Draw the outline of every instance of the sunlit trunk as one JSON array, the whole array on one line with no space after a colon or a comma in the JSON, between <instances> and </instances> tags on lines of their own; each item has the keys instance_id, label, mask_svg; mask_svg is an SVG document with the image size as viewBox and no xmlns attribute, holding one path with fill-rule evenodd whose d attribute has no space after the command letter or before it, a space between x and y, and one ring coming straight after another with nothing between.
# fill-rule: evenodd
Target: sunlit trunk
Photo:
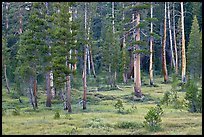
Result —
<instances>
[{"instance_id":1,"label":"sunlit trunk","mask_svg":"<svg viewBox=\"0 0 204 137\"><path fill-rule=\"evenodd\" d=\"M164 78L164 82L167 82L168 80L168 76L166 62L166 1L165 3L165 10L164 15L165 13L164 18L164 35L162 49L162 58L163 70Z\"/></svg>"},{"instance_id":2,"label":"sunlit trunk","mask_svg":"<svg viewBox=\"0 0 204 137\"><path fill-rule=\"evenodd\" d=\"M172 43L172 39L171 26L170 13L170 8L169 7L170 5L168 1L168 16L169 30L169 35L170 41L171 55L171 64L173 64L173 68L175 68L175 62L173 48Z\"/></svg>"},{"instance_id":3,"label":"sunlit trunk","mask_svg":"<svg viewBox=\"0 0 204 137\"><path fill-rule=\"evenodd\" d=\"M175 23L175 19L174 15L175 17L174 13L175 11L174 6L174 2L173 5L173 30L174 38L174 42L175 56L175 72L177 77L178 75L178 58L177 47L176 36Z\"/></svg>"},{"instance_id":4,"label":"sunlit trunk","mask_svg":"<svg viewBox=\"0 0 204 137\"><path fill-rule=\"evenodd\" d=\"M150 63L149 67L150 79L150 85L153 85L153 38L151 35L150 42ZM151 1L151 18L153 18L153 6ZM153 31L153 24L151 21L151 28L150 32L152 35Z\"/></svg>"},{"instance_id":5,"label":"sunlit trunk","mask_svg":"<svg viewBox=\"0 0 204 137\"><path fill-rule=\"evenodd\" d=\"M134 81L135 79L134 84L134 90L135 94L137 97L141 97L142 96L141 89L141 82L140 67L140 53L135 53L134 64ZM138 41L140 41L140 28L136 28L136 35L135 39L136 43ZM140 15L138 12L136 15L136 25L137 27L140 23ZM140 48L138 44L135 45L135 50L138 51L136 50L140 50Z\"/></svg>"},{"instance_id":6,"label":"sunlit trunk","mask_svg":"<svg viewBox=\"0 0 204 137\"><path fill-rule=\"evenodd\" d=\"M182 36L182 82L185 83L186 81L186 61L185 46L185 40L184 25L184 19L183 6L183 2L181 2L181 22Z\"/></svg>"},{"instance_id":7,"label":"sunlit trunk","mask_svg":"<svg viewBox=\"0 0 204 137\"><path fill-rule=\"evenodd\" d=\"M86 109L86 94L87 90L86 77L87 65L86 67L87 59L87 49L88 45L86 44L85 43L84 50L84 62L83 77L83 85L84 89L83 100L83 109ZM86 4L88 3L85 3L85 36L87 41L87 35L86 31L87 27L87 5Z\"/></svg>"}]
</instances>

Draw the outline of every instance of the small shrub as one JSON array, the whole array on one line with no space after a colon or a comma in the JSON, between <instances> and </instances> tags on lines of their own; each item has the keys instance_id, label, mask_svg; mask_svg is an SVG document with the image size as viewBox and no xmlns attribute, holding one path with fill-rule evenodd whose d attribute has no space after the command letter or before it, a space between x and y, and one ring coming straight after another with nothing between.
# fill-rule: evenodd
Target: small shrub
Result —
<instances>
[{"instance_id":1,"label":"small shrub","mask_svg":"<svg viewBox=\"0 0 204 137\"><path fill-rule=\"evenodd\" d=\"M161 104L166 104L168 106L170 102L170 97L171 93L168 91L166 92L165 92L163 97L161 101Z\"/></svg>"},{"instance_id":2,"label":"small shrub","mask_svg":"<svg viewBox=\"0 0 204 137\"><path fill-rule=\"evenodd\" d=\"M127 114L134 113L137 109L136 105L132 104L131 108L126 110L126 112Z\"/></svg>"},{"instance_id":3,"label":"small shrub","mask_svg":"<svg viewBox=\"0 0 204 137\"><path fill-rule=\"evenodd\" d=\"M66 114L65 117L65 119L72 120L73 119L70 114Z\"/></svg>"},{"instance_id":4,"label":"small shrub","mask_svg":"<svg viewBox=\"0 0 204 137\"><path fill-rule=\"evenodd\" d=\"M202 112L202 90L200 90L199 91L198 86L195 81L189 79L189 80L186 86L186 93L185 98L187 101L187 105L189 113L190 112Z\"/></svg>"},{"instance_id":5,"label":"small shrub","mask_svg":"<svg viewBox=\"0 0 204 137\"><path fill-rule=\"evenodd\" d=\"M2 108L2 116L6 115L6 109Z\"/></svg>"},{"instance_id":6,"label":"small shrub","mask_svg":"<svg viewBox=\"0 0 204 137\"><path fill-rule=\"evenodd\" d=\"M116 124L117 129L118 128L129 129L141 128L143 125L139 123L127 121L122 121L124 122L120 122Z\"/></svg>"},{"instance_id":7,"label":"small shrub","mask_svg":"<svg viewBox=\"0 0 204 137\"><path fill-rule=\"evenodd\" d=\"M15 115L20 115L20 107L18 106L16 106L12 112L12 115L17 116Z\"/></svg>"},{"instance_id":8,"label":"small shrub","mask_svg":"<svg viewBox=\"0 0 204 137\"><path fill-rule=\"evenodd\" d=\"M72 129L69 134L70 135L77 135L78 133L78 129L79 128L76 127L72 128Z\"/></svg>"},{"instance_id":9,"label":"small shrub","mask_svg":"<svg viewBox=\"0 0 204 137\"><path fill-rule=\"evenodd\" d=\"M54 119L59 119L60 118L60 114L58 110L56 111L55 112Z\"/></svg>"},{"instance_id":10,"label":"small shrub","mask_svg":"<svg viewBox=\"0 0 204 137\"><path fill-rule=\"evenodd\" d=\"M124 108L123 103L120 99L115 103L117 104L114 104L115 109L119 109L118 110L119 113L123 113L124 112Z\"/></svg>"},{"instance_id":11,"label":"small shrub","mask_svg":"<svg viewBox=\"0 0 204 137\"><path fill-rule=\"evenodd\" d=\"M160 105L157 105L157 106L153 108L153 107L151 108L145 116L144 119L145 117L144 125L145 127L152 131L156 131L156 130L160 129L160 124L162 120L161 121L161 116L163 113L163 111Z\"/></svg>"},{"instance_id":12,"label":"small shrub","mask_svg":"<svg viewBox=\"0 0 204 137\"><path fill-rule=\"evenodd\" d=\"M92 128L103 128L107 126L103 123L102 119L98 118L94 118L92 119L91 120L91 121L87 123L85 127Z\"/></svg>"}]
</instances>

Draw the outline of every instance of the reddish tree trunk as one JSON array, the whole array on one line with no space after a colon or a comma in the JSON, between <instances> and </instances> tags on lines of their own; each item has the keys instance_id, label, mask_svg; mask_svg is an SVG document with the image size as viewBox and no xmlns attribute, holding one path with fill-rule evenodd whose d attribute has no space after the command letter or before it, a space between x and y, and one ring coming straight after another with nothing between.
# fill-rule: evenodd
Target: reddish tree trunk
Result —
<instances>
[{"instance_id":1,"label":"reddish tree trunk","mask_svg":"<svg viewBox=\"0 0 204 137\"><path fill-rule=\"evenodd\" d=\"M185 47L185 40L184 25L184 17L183 13L184 15L183 10L183 2L181 2L181 21L182 35L182 82L185 83L186 81L186 62Z\"/></svg>"},{"instance_id":2,"label":"reddish tree trunk","mask_svg":"<svg viewBox=\"0 0 204 137\"><path fill-rule=\"evenodd\" d=\"M166 43L166 1L165 4L165 8L164 23L164 36L162 48L162 58L163 70L164 78L164 82L167 82L168 80L168 76L166 62L166 49L165 51Z\"/></svg>"}]
</instances>

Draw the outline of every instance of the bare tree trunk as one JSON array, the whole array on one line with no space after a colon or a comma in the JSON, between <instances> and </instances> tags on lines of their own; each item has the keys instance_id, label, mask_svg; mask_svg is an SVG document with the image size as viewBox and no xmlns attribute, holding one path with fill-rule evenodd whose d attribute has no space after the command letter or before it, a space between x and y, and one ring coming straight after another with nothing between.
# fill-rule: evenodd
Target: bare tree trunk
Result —
<instances>
[{"instance_id":1,"label":"bare tree trunk","mask_svg":"<svg viewBox=\"0 0 204 137\"><path fill-rule=\"evenodd\" d=\"M175 11L174 6L174 1L173 4L173 30L174 38L174 42L175 56L175 72L177 77L178 75L178 60L177 47L176 37L175 24L175 18L174 11L175 13L174 9Z\"/></svg>"},{"instance_id":2,"label":"bare tree trunk","mask_svg":"<svg viewBox=\"0 0 204 137\"><path fill-rule=\"evenodd\" d=\"M169 9L170 5L168 1L168 16L169 30L170 43L171 53L171 64L173 64L173 68L175 68L175 61L174 56L172 43L172 39L171 26L170 13L170 7Z\"/></svg>"},{"instance_id":3,"label":"bare tree trunk","mask_svg":"<svg viewBox=\"0 0 204 137\"><path fill-rule=\"evenodd\" d=\"M140 67L140 53L135 53L136 55L134 59L134 80L135 78L134 85L134 91L136 96L138 97L142 97L141 88L141 82ZM140 28L136 28L136 35L135 39L136 41L140 41ZM136 25L137 27L140 23L140 15L138 12L136 15ZM140 50L140 48L138 44L136 44L135 47L136 50Z\"/></svg>"},{"instance_id":4,"label":"bare tree trunk","mask_svg":"<svg viewBox=\"0 0 204 137\"><path fill-rule=\"evenodd\" d=\"M181 2L181 21L182 35L182 82L185 83L186 81L186 62L185 47L185 41L184 26L184 17L183 13L184 15L183 10L183 2Z\"/></svg>"},{"instance_id":5,"label":"bare tree trunk","mask_svg":"<svg viewBox=\"0 0 204 137\"><path fill-rule=\"evenodd\" d=\"M47 72L46 75L46 84L47 96L46 107L51 107L51 99L52 95L51 92L50 79L50 72Z\"/></svg>"},{"instance_id":6,"label":"bare tree trunk","mask_svg":"<svg viewBox=\"0 0 204 137\"><path fill-rule=\"evenodd\" d=\"M163 70L164 78L164 82L167 82L168 80L168 76L166 62L166 49L165 51L166 43L166 1L165 4L165 11L164 15L165 13L164 18L164 36L162 48L162 58Z\"/></svg>"},{"instance_id":7,"label":"bare tree trunk","mask_svg":"<svg viewBox=\"0 0 204 137\"><path fill-rule=\"evenodd\" d=\"M33 87L34 95L34 100L35 108L38 108L37 99L37 81L38 80L34 79Z\"/></svg>"},{"instance_id":8,"label":"bare tree trunk","mask_svg":"<svg viewBox=\"0 0 204 137\"><path fill-rule=\"evenodd\" d=\"M74 17L76 20L77 16L77 9L76 7L74 14ZM77 50L75 48L74 52L75 54L74 58L77 60ZM74 63L73 68L74 71L76 71L77 67L77 63ZM77 40L75 40L75 43L77 43Z\"/></svg>"},{"instance_id":9,"label":"bare tree trunk","mask_svg":"<svg viewBox=\"0 0 204 137\"><path fill-rule=\"evenodd\" d=\"M30 102L34 110L36 110L35 104L34 101L34 97L33 84L33 80L32 76L30 76L29 83L29 88L28 88L30 96Z\"/></svg>"},{"instance_id":10,"label":"bare tree trunk","mask_svg":"<svg viewBox=\"0 0 204 137\"><path fill-rule=\"evenodd\" d=\"M70 75L68 75L67 78L67 104L68 112L72 112L71 103L71 88L70 79Z\"/></svg>"},{"instance_id":11,"label":"bare tree trunk","mask_svg":"<svg viewBox=\"0 0 204 137\"><path fill-rule=\"evenodd\" d=\"M83 101L83 109L86 109L86 94L87 90L86 79L86 71L87 67L86 69L87 65L86 67L87 59L87 48L88 46L89 45L85 44L84 49L84 63L83 78L83 84L84 88ZM87 37L86 31L87 27L87 6L85 2L85 37Z\"/></svg>"},{"instance_id":12,"label":"bare tree trunk","mask_svg":"<svg viewBox=\"0 0 204 137\"><path fill-rule=\"evenodd\" d=\"M54 99L55 97L55 92L53 78L53 72L51 70L49 74L51 75L49 75L50 77L50 81L51 95L51 99Z\"/></svg>"},{"instance_id":13,"label":"bare tree trunk","mask_svg":"<svg viewBox=\"0 0 204 137\"><path fill-rule=\"evenodd\" d=\"M123 39L123 45L122 43L123 47L122 46L123 50L123 53L122 51L123 55L123 64L124 62L123 69L124 69L123 72L123 81L126 85L127 83L127 76L126 63L126 56L125 51L126 45L125 41L126 39L124 34ZM123 11L123 15L122 20L124 21L125 20L124 9ZM123 27L123 31L125 31L125 27ZM124 2L122 6L123 6L123 10L124 8Z\"/></svg>"},{"instance_id":14,"label":"bare tree trunk","mask_svg":"<svg viewBox=\"0 0 204 137\"><path fill-rule=\"evenodd\" d=\"M7 91L8 89L8 94L10 94L10 85L7 77L6 64L4 64L4 75L6 83Z\"/></svg>"},{"instance_id":15,"label":"bare tree trunk","mask_svg":"<svg viewBox=\"0 0 204 137\"><path fill-rule=\"evenodd\" d=\"M10 3L8 2L6 2L6 8L7 12L6 17L6 29L10 28L9 27L8 19L9 11L9 7Z\"/></svg>"},{"instance_id":16,"label":"bare tree trunk","mask_svg":"<svg viewBox=\"0 0 204 137\"><path fill-rule=\"evenodd\" d=\"M91 69L90 66L91 66L90 61L90 54L89 49L90 51L89 47L90 49L90 45L88 45L87 52L87 56L88 70L88 75L90 75L91 74L90 69ZM90 26L88 24L88 32L87 36L88 35L87 39L89 42L89 36L90 30Z\"/></svg>"},{"instance_id":17,"label":"bare tree trunk","mask_svg":"<svg viewBox=\"0 0 204 137\"><path fill-rule=\"evenodd\" d=\"M114 6L114 2L112 2L112 22L113 36L114 40L115 38L115 20L114 11L115 13ZM116 84L117 74L116 69L115 71L112 77L113 77L113 87L117 87Z\"/></svg>"},{"instance_id":18,"label":"bare tree trunk","mask_svg":"<svg viewBox=\"0 0 204 137\"><path fill-rule=\"evenodd\" d=\"M150 78L150 85L153 85L153 46L152 48L153 42L153 38L151 35L150 42L150 64L149 68ZM153 18L153 6L151 1L151 18ZM153 25L151 21L151 33L153 33Z\"/></svg>"},{"instance_id":19,"label":"bare tree trunk","mask_svg":"<svg viewBox=\"0 0 204 137\"><path fill-rule=\"evenodd\" d=\"M91 45L90 48L90 56L92 67L92 69L93 73L95 79L96 77L96 76L94 64L92 52Z\"/></svg>"},{"instance_id":20,"label":"bare tree trunk","mask_svg":"<svg viewBox=\"0 0 204 137\"><path fill-rule=\"evenodd\" d=\"M20 10L20 22L19 20L20 23L19 34L23 33L22 32L22 18L21 7Z\"/></svg>"}]
</instances>

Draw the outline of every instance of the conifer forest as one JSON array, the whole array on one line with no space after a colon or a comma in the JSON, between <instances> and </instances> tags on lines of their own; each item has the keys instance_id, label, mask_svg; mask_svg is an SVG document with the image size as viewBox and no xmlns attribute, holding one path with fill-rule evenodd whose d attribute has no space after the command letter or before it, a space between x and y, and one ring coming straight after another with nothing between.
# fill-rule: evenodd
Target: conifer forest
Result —
<instances>
[{"instance_id":1,"label":"conifer forest","mask_svg":"<svg viewBox=\"0 0 204 137\"><path fill-rule=\"evenodd\" d=\"M77 2L67 2L2 2L2 121L2 135L202 135L202 2Z\"/></svg>"}]
</instances>

